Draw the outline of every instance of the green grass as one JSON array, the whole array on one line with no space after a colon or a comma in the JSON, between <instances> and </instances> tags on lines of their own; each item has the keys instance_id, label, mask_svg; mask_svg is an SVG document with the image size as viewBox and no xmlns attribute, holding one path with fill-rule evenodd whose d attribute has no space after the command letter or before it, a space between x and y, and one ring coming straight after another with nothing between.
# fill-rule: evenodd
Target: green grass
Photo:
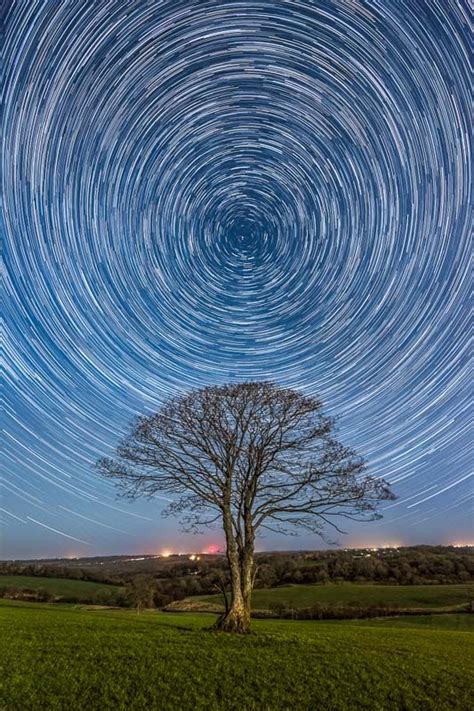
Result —
<instances>
[{"instance_id":1,"label":"green grass","mask_svg":"<svg viewBox=\"0 0 474 711\"><path fill-rule=\"evenodd\" d=\"M470 632L474 632L474 615L470 614L443 614L439 615L406 616L355 620L351 623L357 625L380 627L415 628L433 630L437 629ZM336 622L341 625L341 620Z\"/></svg>"},{"instance_id":2,"label":"green grass","mask_svg":"<svg viewBox=\"0 0 474 711\"><path fill-rule=\"evenodd\" d=\"M375 621L365 623L341 622L295 622L279 620L255 620L252 635L242 637L207 631L214 616L149 612L140 615L126 610L88 610L47 605L2 601L0 608L0 660L4 668L1 675L0 707L12 711L63 710L164 711L219 710L234 711L353 709L438 711L442 709L465 711L470 708L474 692L474 638L469 631L423 628L424 622L405 629Z\"/></svg>"},{"instance_id":3,"label":"green grass","mask_svg":"<svg viewBox=\"0 0 474 711\"><path fill-rule=\"evenodd\" d=\"M316 585L293 585L269 589L258 589L253 592L252 607L256 609L269 609L271 604L286 603L295 609L309 607L318 603L326 605L341 604L347 605L376 606L384 605L389 607L416 608L454 607L466 604L474 595L474 585L470 584L406 586L359 584L344 583L340 585L336 584ZM189 602L197 601L221 604L220 595L192 597Z\"/></svg>"},{"instance_id":4,"label":"green grass","mask_svg":"<svg viewBox=\"0 0 474 711\"><path fill-rule=\"evenodd\" d=\"M0 578L0 587L13 587L19 590L31 590L36 591L41 590L45 590L60 598L74 597L81 601L87 602L96 598L98 594L105 596L114 594L121 589L116 586L93 582L57 578L53 578L30 576L8 576L2 575Z\"/></svg>"}]
</instances>

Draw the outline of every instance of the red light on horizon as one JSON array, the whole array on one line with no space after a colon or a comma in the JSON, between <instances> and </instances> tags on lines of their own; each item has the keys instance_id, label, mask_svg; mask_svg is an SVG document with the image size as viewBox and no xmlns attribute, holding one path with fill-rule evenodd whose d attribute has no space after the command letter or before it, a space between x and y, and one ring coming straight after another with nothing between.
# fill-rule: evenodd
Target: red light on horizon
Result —
<instances>
[{"instance_id":1,"label":"red light on horizon","mask_svg":"<svg viewBox=\"0 0 474 711\"><path fill-rule=\"evenodd\" d=\"M205 549L204 553L214 555L219 553L220 551L220 547L217 545L212 544Z\"/></svg>"}]
</instances>

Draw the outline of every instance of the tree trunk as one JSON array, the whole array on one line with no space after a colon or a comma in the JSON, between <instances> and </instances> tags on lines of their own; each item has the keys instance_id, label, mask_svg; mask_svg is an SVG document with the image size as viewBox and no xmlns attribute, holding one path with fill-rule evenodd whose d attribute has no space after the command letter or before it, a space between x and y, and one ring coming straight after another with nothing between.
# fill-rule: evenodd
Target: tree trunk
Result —
<instances>
[{"instance_id":1,"label":"tree trunk","mask_svg":"<svg viewBox=\"0 0 474 711\"><path fill-rule=\"evenodd\" d=\"M250 611L249 606L245 604L242 594L240 592L233 599L227 614L225 614L216 622L216 628L222 631L244 634L250 632Z\"/></svg>"},{"instance_id":2,"label":"tree trunk","mask_svg":"<svg viewBox=\"0 0 474 711\"><path fill-rule=\"evenodd\" d=\"M251 602L251 598L254 580L254 558L253 543L247 543L242 553L241 560L241 585L244 607L248 612L250 618Z\"/></svg>"},{"instance_id":3,"label":"tree trunk","mask_svg":"<svg viewBox=\"0 0 474 711\"><path fill-rule=\"evenodd\" d=\"M235 632L243 634L250 632L251 608L251 596L253 585L253 547L249 547L239 554L239 566L231 565L232 599L230 607L222 617L218 621L217 628L223 631ZM236 573L234 578L233 571Z\"/></svg>"},{"instance_id":4,"label":"tree trunk","mask_svg":"<svg viewBox=\"0 0 474 711\"><path fill-rule=\"evenodd\" d=\"M250 632L250 599L248 595L244 596L244 592L246 588L245 583L242 577L241 556L232 529L230 514L226 511L224 514L224 530L226 535L227 551L227 556L231 581L231 603L229 609L217 621L215 626L218 630L243 634Z\"/></svg>"}]
</instances>

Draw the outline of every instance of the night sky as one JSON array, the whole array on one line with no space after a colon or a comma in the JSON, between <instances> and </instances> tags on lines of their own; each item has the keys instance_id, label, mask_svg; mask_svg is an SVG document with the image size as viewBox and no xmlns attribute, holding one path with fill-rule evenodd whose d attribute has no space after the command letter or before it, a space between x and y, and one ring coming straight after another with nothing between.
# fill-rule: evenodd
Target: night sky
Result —
<instances>
[{"instance_id":1,"label":"night sky","mask_svg":"<svg viewBox=\"0 0 474 711\"><path fill-rule=\"evenodd\" d=\"M460 0L286 0L54 1L6 0L4 13L5 47L3 164L5 264L6 366L1 553L3 558L199 550L223 544L219 530L195 537L180 532L177 521L160 517L161 501L126 503L92 468L97 457L110 454L135 414L155 411L167 395L207 384L267 378L321 396L329 413L339 415L339 438L367 457L371 473L386 478L399 498L386 506L382 522L351 525L342 545L468 542L473 540L473 480L470 476L468 355L469 141L468 3ZM325 545L314 535L288 539L268 534L259 548L317 548Z\"/></svg>"}]
</instances>

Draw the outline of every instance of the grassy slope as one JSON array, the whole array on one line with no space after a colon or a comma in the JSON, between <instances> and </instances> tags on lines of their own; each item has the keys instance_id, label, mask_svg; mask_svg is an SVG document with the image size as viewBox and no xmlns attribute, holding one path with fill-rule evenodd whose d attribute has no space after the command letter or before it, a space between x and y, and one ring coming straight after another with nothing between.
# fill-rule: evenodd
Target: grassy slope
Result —
<instances>
[{"instance_id":1,"label":"grassy slope","mask_svg":"<svg viewBox=\"0 0 474 711\"><path fill-rule=\"evenodd\" d=\"M85 600L100 592L107 593L114 593L119 589L118 587L100 583L66 579L29 576L2 576L0 578L0 586L11 586L21 590L47 590L59 597L65 597L72 596L79 597Z\"/></svg>"},{"instance_id":2,"label":"grassy slope","mask_svg":"<svg viewBox=\"0 0 474 711\"><path fill-rule=\"evenodd\" d=\"M93 611L3 601L0 607L0 658L4 668L0 704L9 711L87 709L185 711L193 709L259 710L297 709L417 709L424 711L446 709L463 711L468 708L474 694L474 646L470 632L420 628L401 629L389 624L271 621L255 621L253 634L243 638L203 630L215 618L205 615L146 613L139 616L129 611Z\"/></svg>"},{"instance_id":3,"label":"grassy slope","mask_svg":"<svg viewBox=\"0 0 474 711\"><path fill-rule=\"evenodd\" d=\"M270 589L255 590L253 594L252 605L254 609L268 609L271 603L286 603L295 608L308 607L317 603L330 604L381 605L393 607L413 608L430 607L447 607L465 604L474 596L474 585L470 584L406 586L357 584L346 583L341 585L334 584L320 585L301 585L287 586ZM220 595L190 598L190 602L195 600L220 604Z\"/></svg>"},{"instance_id":4,"label":"grassy slope","mask_svg":"<svg viewBox=\"0 0 474 711\"><path fill-rule=\"evenodd\" d=\"M357 620L353 620L351 624L364 626L381 627L414 628L432 630L448 630L457 631L474 632L474 615L466 614L443 614L441 615L405 616L382 618L377 618ZM342 621L332 621L336 624L342 624Z\"/></svg>"}]
</instances>

